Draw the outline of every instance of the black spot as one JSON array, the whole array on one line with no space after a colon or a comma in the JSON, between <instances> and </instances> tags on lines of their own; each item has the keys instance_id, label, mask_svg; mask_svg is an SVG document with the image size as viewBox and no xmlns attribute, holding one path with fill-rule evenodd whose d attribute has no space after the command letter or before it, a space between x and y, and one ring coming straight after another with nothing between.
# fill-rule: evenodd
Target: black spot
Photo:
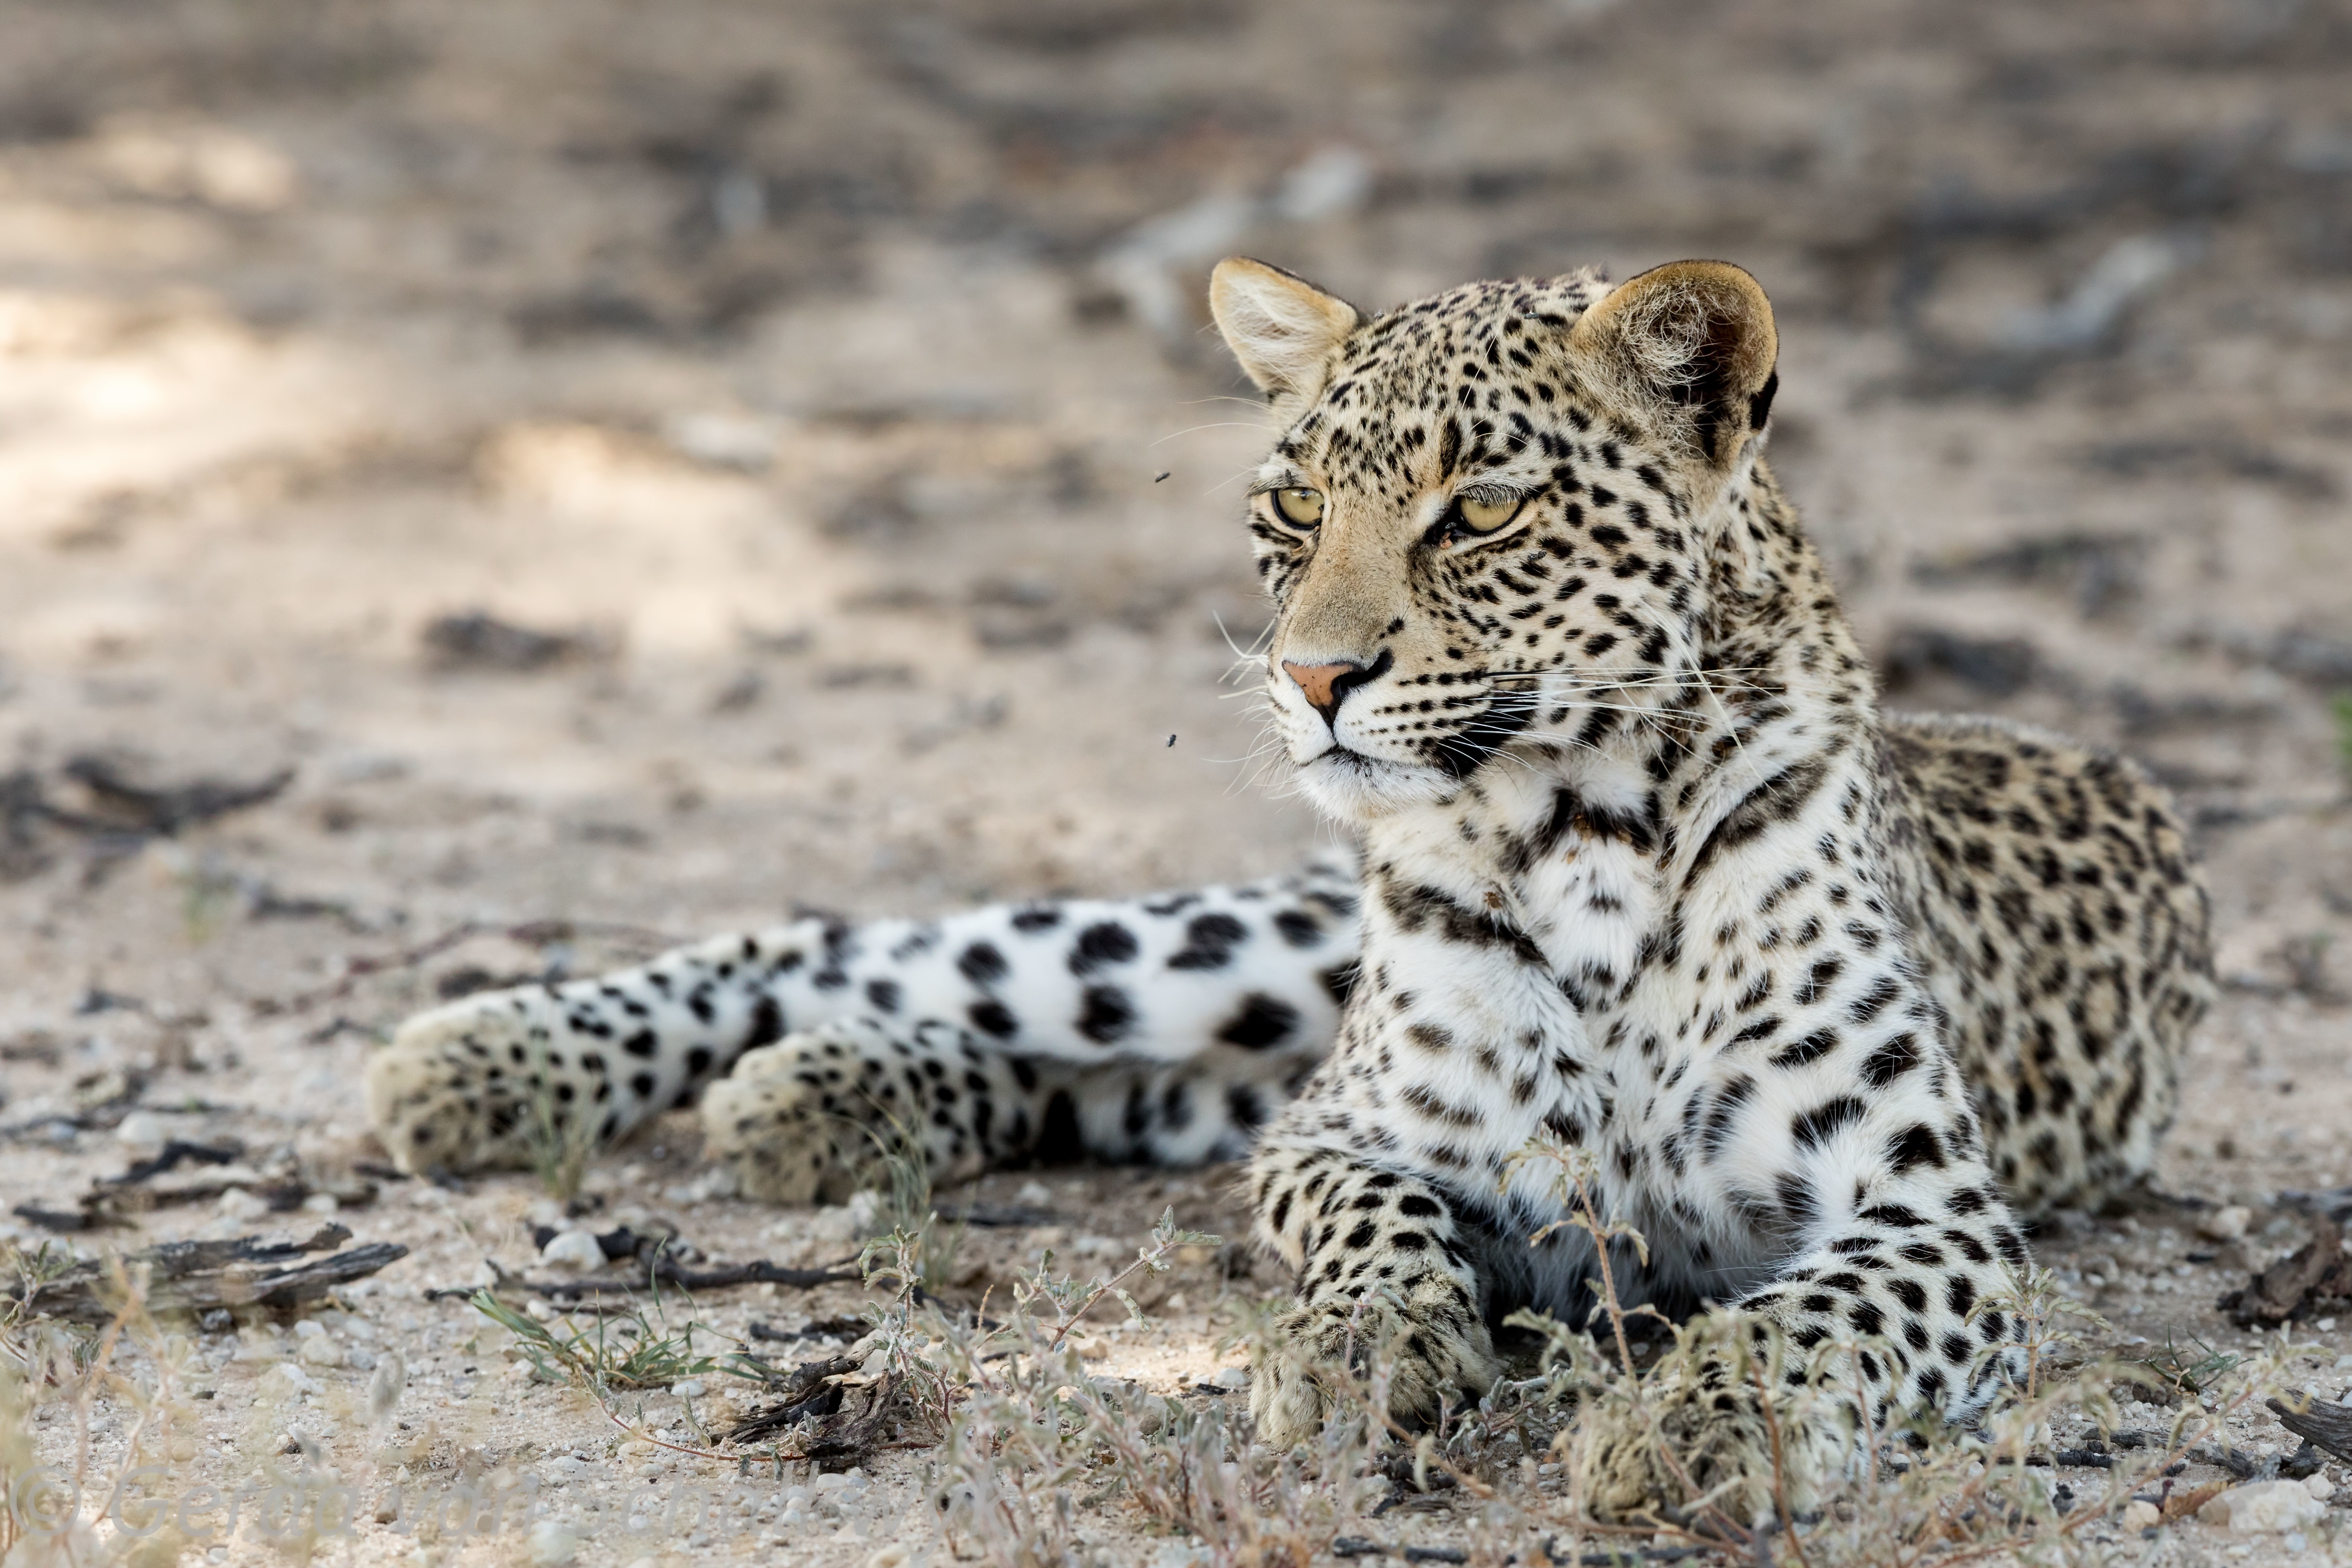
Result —
<instances>
[{"instance_id":1,"label":"black spot","mask_svg":"<svg viewBox=\"0 0 2352 1568\"><path fill-rule=\"evenodd\" d=\"M1072 974L1083 978L1109 964L1129 962L1135 958L1139 950L1138 941L1125 926L1113 921L1101 921L1085 928L1076 938L1067 964Z\"/></svg>"},{"instance_id":2,"label":"black spot","mask_svg":"<svg viewBox=\"0 0 2352 1568\"><path fill-rule=\"evenodd\" d=\"M1011 917L1011 923L1014 930L1028 934L1053 929L1060 924L1063 915L1061 909L1050 906L1031 906L1018 910Z\"/></svg>"},{"instance_id":3,"label":"black spot","mask_svg":"<svg viewBox=\"0 0 2352 1568\"><path fill-rule=\"evenodd\" d=\"M967 1016L974 1027L996 1038L1007 1039L1018 1033L1020 1026L1018 1019L1002 1002L992 998L985 998L970 1005Z\"/></svg>"},{"instance_id":4,"label":"black spot","mask_svg":"<svg viewBox=\"0 0 2352 1568\"><path fill-rule=\"evenodd\" d=\"M1278 1043L1292 1032L1299 1020L1297 1008L1280 999L1255 992L1245 998L1242 1009L1217 1032L1218 1039L1248 1049L1262 1049Z\"/></svg>"},{"instance_id":5,"label":"black spot","mask_svg":"<svg viewBox=\"0 0 2352 1568\"><path fill-rule=\"evenodd\" d=\"M992 943L979 940L969 945L957 958L956 966L966 980L976 985L989 985L1003 979L1009 973L1009 966L1001 952Z\"/></svg>"},{"instance_id":6,"label":"black spot","mask_svg":"<svg viewBox=\"0 0 2352 1568\"><path fill-rule=\"evenodd\" d=\"M1130 1033L1137 1016L1132 1001L1125 991L1113 985L1087 986L1083 994L1083 1006L1075 1026L1082 1036L1098 1044L1110 1045Z\"/></svg>"},{"instance_id":7,"label":"black spot","mask_svg":"<svg viewBox=\"0 0 2352 1568\"><path fill-rule=\"evenodd\" d=\"M1866 1108L1861 1100L1853 1097L1842 1096L1826 1101L1800 1116L1793 1125L1794 1135L1801 1147L1811 1149L1818 1146L1843 1128L1858 1121L1865 1114Z\"/></svg>"},{"instance_id":8,"label":"black spot","mask_svg":"<svg viewBox=\"0 0 2352 1568\"><path fill-rule=\"evenodd\" d=\"M644 1058L650 1058L657 1053L657 1040L651 1029L641 1029L622 1042L622 1048L630 1055Z\"/></svg>"},{"instance_id":9,"label":"black spot","mask_svg":"<svg viewBox=\"0 0 2352 1568\"><path fill-rule=\"evenodd\" d=\"M686 1059L689 1078L699 1077L709 1070L713 1060L713 1054L707 1047L696 1046L688 1052Z\"/></svg>"},{"instance_id":10,"label":"black spot","mask_svg":"<svg viewBox=\"0 0 2352 1568\"><path fill-rule=\"evenodd\" d=\"M1835 1048L1839 1042L1839 1037L1833 1030L1821 1029L1812 1032L1783 1047L1769 1058L1770 1065L1776 1068L1789 1068L1809 1064Z\"/></svg>"},{"instance_id":11,"label":"black spot","mask_svg":"<svg viewBox=\"0 0 2352 1568\"><path fill-rule=\"evenodd\" d=\"M744 1045L746 1050L772 1044L782 1038L786 1029L784 1015L777 999L772 995L762 994L755 1007L751 1029Z\"/></svg>"},{"instance_id":12,"label":"black spot","mask_svg":"<svg viewBox=\"0 0 2352 1568\"><path fill-rule=\"evenodd\" d=\"M654 1075L648 1072L639 1072L630 1079L630 1087L635 1095L641 1100L651 1099L657 1086L657 1081Z\"/></svg>"},{"instance_id":13,"label":"black spot","mask_svg":"<svg viewBox=\"0 0 2352 1568\"><path fill-rule=\"evenodd\" d=\"M1920 1166L1941 1168L1948 1157L1934 1130L1924 1124L1914 1124L1899 1133L1890 1142L1887 1157L1896 1173L1906 1173Z\"/></svg>"},{"instance_id":14,"label":"black spot","mask_svg":"<svg viewBox=\"0 0 2352 1568\"><path fill-rule=\"evenodd\" d=\"M1326 933L1322 924L1311 915L1298 910L1285 910L1273 916L1273 922L1280 935L1291 947L1303 949L1317 946L1324 941Z\"/></svg>"},{"instance_id":15,"label":"black spot","mask_svg":"<svg viewBox=\"0 0 2352 1568\"><path fill-rule=\"evenodd\" d=\"M1186 927L1186 945L1168 960L1168 967L1176 970L1194 971L1222 968L1229 963L1234 950L1248 939L1247 926L1228 913L1212 912L1194 917Z\"/></svg>"},{"instance_id":16,"label":"black spot","mask_svg":"<svg viewBox=\"0 0 2352 1568\"><path fill-rule=\"evenodd\" d=\"M897 1013L902 999L902 987L895 981L885 978L877 978L868 982L865 989L869 1003L878 1011L885 1014Z\"/></svg>"},{"instance_id":17,"label":"black spot","mask_svg":"<svg viewBox=\"0 0 2352 1568\"><path fill-rule=\"evenodd\" d=\"M1923 1058L1916 1037L1906 1033L1893 1037L1874 1050L1864 1060L1861 1070L1865 1079L1874 1089L1885 1089L1898 1078L1920 1065Z\"/></svg>"}]
</instances>

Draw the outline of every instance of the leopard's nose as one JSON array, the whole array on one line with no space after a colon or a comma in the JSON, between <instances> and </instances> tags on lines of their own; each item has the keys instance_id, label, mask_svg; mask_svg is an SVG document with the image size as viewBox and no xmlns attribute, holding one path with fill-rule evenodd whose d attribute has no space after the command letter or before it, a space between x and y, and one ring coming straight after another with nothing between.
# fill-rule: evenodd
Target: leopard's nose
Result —
<instances>
[{"instance_id":1,"label":"leopard's nose","mask_svg":"<svg viewBox=\"0 0 2352 1568\"><path fill-rule=\"evenodd\" d=\"M1338 712L1349 691L1369 679L1373 672L1355 661L1308 665L1284 660L1281 666L1301 690L1311 706L1322 716L1328 726L1336 726Z\"/></svg>"}]
</instances>

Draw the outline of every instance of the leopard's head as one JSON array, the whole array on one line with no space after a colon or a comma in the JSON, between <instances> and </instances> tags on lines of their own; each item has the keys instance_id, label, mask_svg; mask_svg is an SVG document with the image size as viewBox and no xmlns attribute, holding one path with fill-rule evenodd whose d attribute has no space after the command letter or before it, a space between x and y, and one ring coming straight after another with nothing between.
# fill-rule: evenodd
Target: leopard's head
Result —
<instances>
[{"instance_id":1,"label":"leopard's head","mask_svg":"<svg viewBox=\"0 0 2352 1568\"><path fill-rule=\"evenodd\" d=\"M1686 702L1703 654L1699 630L1727 550L1738 554L1747 484L1776 388L1777 340L1769 305L1752 276L1726 263L1693 260L1658 268L1612 288L1594 273L1465 286L1374 317L1271 265L1234 258L1214 271L1211 306L1227 343L1269 400L1278 436L1249 500L1258 565L1278 608L1265 678L1276 729L1308 795L1328 814L1360 819L1449 798L1499 753L1595 743L1633 717Z\"/></svg>"}]
</instances>

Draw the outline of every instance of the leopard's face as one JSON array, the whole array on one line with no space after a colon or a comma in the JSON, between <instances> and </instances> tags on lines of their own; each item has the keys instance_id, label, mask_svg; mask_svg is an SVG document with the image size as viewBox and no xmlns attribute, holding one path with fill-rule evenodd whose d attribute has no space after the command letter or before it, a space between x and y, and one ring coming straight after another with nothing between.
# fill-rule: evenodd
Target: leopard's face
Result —
<instances>
[{"instance_id":1,"label":"leopard's face","mask_svg":"<svg viewBox=\"0 0 2352 1568\"><path fill-rule=\"evenodd\" d=\"M1712 453L1693 443L1687 408L1670 403L1663 417L1624 391L1601 345L1576 328L1609 288L1589 274L1546 280L1473 285L1349 327L1332 342L1310 395L1278 385L1274 406L1286 424L1253 488L1248 522L1278 616L1264 673L1272 721L1307 793L1328 814L1360 820L1446 798L1503 752L1587 742L1598 716L1654 710L1682 694L1697 662L1697 623L1710 542L1702 514L1721 498L1733 432L1709 431Z\"/></svg>"}]
</instances>

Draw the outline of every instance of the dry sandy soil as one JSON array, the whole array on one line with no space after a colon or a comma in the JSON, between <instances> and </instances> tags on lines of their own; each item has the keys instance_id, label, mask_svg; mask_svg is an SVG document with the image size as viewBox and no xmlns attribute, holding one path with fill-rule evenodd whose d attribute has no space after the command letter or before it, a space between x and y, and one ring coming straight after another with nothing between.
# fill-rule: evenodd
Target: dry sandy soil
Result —
<instances>
[{"instance_id":1,"label":"dry sandy soil","mask_svg":"<svg viewBox=\"0 0 2352 1568\"><path fill-rule=\"evenodd\" d=\"M2178 1204L2053 1227L2040 1248L2128 1341L2191 1334L2242 1350L2213 1299L2303 1232L2277 1194L2352 1182L2352 969L2329 946L2352 930L2351 641L2352 13L2323 0L1740 4L930 0L895 5L591 0L5 0L0 11L0 1193L55 1211L167 1136L246 1149L231 1177L349 1180L373 1157L355 1089L363 1058L405 1011L489 979L588 970L800 904L907 912L1047 890L1124 891L1282 866L1319 830L1252 776L1253 724L1220 680L1263 622L1234 518L1258 426L1196 304L1208 262L1247 249L1381 307L1468 276L1723 255L1756 270L1780 310L1784 390L1771 455L1824 542L1897 705L1986 709L2093 735L2142 757L2184 795L2211 879L2226 994L2198 1043L2161 1188L2252 1211L2250 1235L2225 1247ZM530 1260L533 1182L346 1186L341 1222L412 1253L346 1297L338 1343L406 1346L416 1463L539 1474L592 1513L588 1561L753 1553L860 1563L885 1540L932 1552L912 1457L891 1460L863 1513L784 1526L754 1498L697 1527L628 1536L629 1489L669 1486L668 1458L614 1454L600 1415L511 1379L468 1308L420 1292ZM992 1177L980 1196L1052 1211L971 1239L971 1289L1055 1238L1087 1266L1125 1254L1157 1213L1237 1235L1223 1173L1099 1171ZM314 1395L262 1384L294 1338L260 1321L199 1341L207 1437L191 1476L245 1476L296 1426L371 1477L356 1369L316 1368ZM643 1210L716 1258L839 1258L849 1218L768 1212L698 1188L691 1121L677 1117L591 1173L596 1221ZM1097 1341L1103 1367L1173 1392L1214 1374L1217 1333L1279 1281L1192 1263L1160 1283L1154 1328ZM81 1247L312 1222L236 1196L139 1215ZM857 1291L711 1291L700 1316L730 1332L848 1312ZM2326 1320L2299 1376L2334 1398L2352 1379L2352 1327ZM285 788L240 810L121 787L269 780ZM2196 1525L2114 1550L2198 1563L2235 1541ZM1188 1552L1102 1521L1113 1562ZM414 1545L372 1522L339 1554L385 1562ZM1461 1537L1444 1509L1398 1528L1415 1541ZM2294 1561L2352 1560L2326 1523ZM216 1561L271 1554L242 1535Z\"/></svg>"}]
</instances>

